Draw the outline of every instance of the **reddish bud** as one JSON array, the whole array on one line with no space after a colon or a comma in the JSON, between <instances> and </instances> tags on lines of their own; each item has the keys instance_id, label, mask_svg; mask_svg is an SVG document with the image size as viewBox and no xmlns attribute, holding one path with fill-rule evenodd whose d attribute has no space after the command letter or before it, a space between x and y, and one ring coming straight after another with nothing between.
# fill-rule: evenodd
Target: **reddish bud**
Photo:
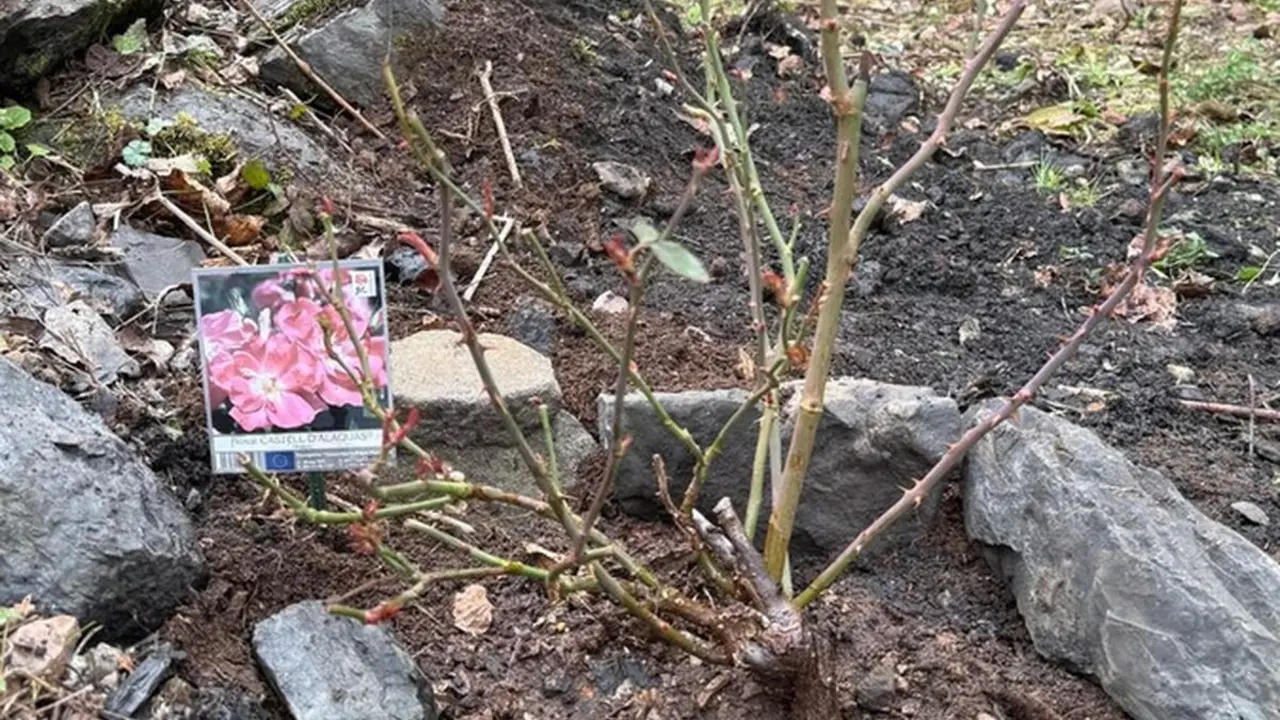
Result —
<instances>
[{"instance_id":1,"label":"reddish bud","mask_svg":"<svg viewBox=\"0 0 1280 720\"><path fill-rule=\"evenodd\" d=\"M793 369L800 370L804 369L807 365L808 355L808 351L805 346L798 344L793 344L787 347L786 353L789 361Z\"/></svg>"},{"instance_id":2,"label":"reddish bud","mask_svg":"<svg viewBox=\"0 0 1280 720\"><path fill-rule=\"evenodd\" d=\"M711 171L718 162L720 154L718 146L714 146L710 148L699 148L695 150L695 156L693 162L693 168L695 173L699 175L704 175Z\"/></svg>"},{"instance_id":3,"label":"reddish bud","mask_svg":"<svg viewBox=\"0 0 1280 720\"><path fill-rule=\"evenodd\" d=\"M321 210L323 214L331 216L335 214L334 204L329 196L326 195L321 198Z\"/></svg>"},{"instance_id":4,"label":"reddish bud","mask_svg":"<svg viewBox=\"0 0 1280 720\"><path fill-rule=\"evenodd\" d=\"M615 234L603 243L603 248L608 256L624 275L631 279L635 277L635 269L631 250L627 248L625 238L620 234Z\"/></svg>"},{"instance_id":5,"label":"reddish bud","mask_svg":"<svg viewBox=\"0 0 1280 720\"><path fill-rule=\"evenodd\" d=\"M379 508L380 503L376 499L370 501L365 507L362 512L362 517L365 522L373 522L375 519L375 514Z\"/></svg>"},{"instance_id":6,"label":"reddish bud","mask_svg":"<svg viewBox=\"0 0 1280 720\"><path fill-rule=\"evenodd\" d=\"M394 599L381 603L372 609L365 612L364 622L367 624L377 624L390 619L399 613L401 609L401 602Z\"/></svg>"},{"instance_id":7,"label":"reddish bud","mask_svg":"<svg viewBox=\"0 0 1280 720\"><path fill-rule=\"evenodd\" d=\"M419 477L442 477L448 473L449 469L449 465L437 456L429 454L417 463L417 473Z\"/></svg>"},{"instance_id":8,"label":"reddish bud","mask_svg":"<svg viewBox=\"0 0 1280 720\"><path fill-rule=\"evenodd\" d=\"M662 73L665 79L672 83L676 83L679 79L677 75L673 71L664 69Z\"/></svg>"},{"instance_id":9,"label":"reddish bud","mask_svg":"<svg viewBox=\"0 0 1280 720\"><path fill-rule=\"evenodd\" d=\"M429 269L421 275L419 279L428 291L435 292L441 288L441 280L436 270L439 265L439 257L420 235L408 230L399 233L397 237L399 241L414 248L425 260Z\"/></svg>"},{"instance_id":10,"label":"reddish bud","mask_svg":"<svg viewBox=\"0 0 1280 720\"><path fill-rule=\"evenodd\" d=\"M381 532L376 524L355 523L348 526L348 533L349 539L355 552L362 555L376 555L381 541Z\"/></svg>"}]
</instances>

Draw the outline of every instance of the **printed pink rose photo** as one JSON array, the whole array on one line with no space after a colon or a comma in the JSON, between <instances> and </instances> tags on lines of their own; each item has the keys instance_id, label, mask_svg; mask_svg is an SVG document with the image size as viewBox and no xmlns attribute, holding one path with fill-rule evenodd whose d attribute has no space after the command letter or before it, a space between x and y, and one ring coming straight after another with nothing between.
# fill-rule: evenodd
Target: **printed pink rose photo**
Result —
<instances>
[{"instance_id":1,"label":"printed pink rose photo","mask_svg":"<svg viewBox=\"0 0 1280 720\"><path fill-rule=\"evenodd\" d=\"M380 263L346 263L337 274L326 266L266 265L198 273L195 282L199 340L205 374L211 434L297 433L380 429L379 420L365 409L360 387L365 371L357 348L363 348L367 356L367 368L380 405L388 408L388 343ZM336 289L349 313L350 328L331 300Z\"/></svg>"}]
</instances>

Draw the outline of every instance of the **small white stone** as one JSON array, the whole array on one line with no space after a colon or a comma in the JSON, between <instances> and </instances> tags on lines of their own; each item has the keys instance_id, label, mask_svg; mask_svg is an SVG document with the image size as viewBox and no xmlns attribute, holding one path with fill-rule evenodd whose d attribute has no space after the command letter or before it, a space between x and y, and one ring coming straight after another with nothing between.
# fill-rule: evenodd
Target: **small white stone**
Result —
<instances>
[{"instance_id":1,"label":"small white stone","mask_svg":"<svg viewBox=\"0 0 1280 720\"><path fill-rule=\"evenodd\" d=\"M1177 384L1182 385L1188 385L1193 383L1196 377L1195 370L1187 366L1175 364L1168 364L1166 367L1167 372L1172 376Z\"/></svg>"},{"instance_id":2,"label":"small white stone","mask_svg":"<svg viewBox=\"0 0 1280 720\"><path fill-rule=\"evenodd\" d=\"M624 298L615 294L611 291L606 291L596 298L592 305L592 310L612 315L626 313L629 307L629 302Z\"/></svg>"}]
</instances>

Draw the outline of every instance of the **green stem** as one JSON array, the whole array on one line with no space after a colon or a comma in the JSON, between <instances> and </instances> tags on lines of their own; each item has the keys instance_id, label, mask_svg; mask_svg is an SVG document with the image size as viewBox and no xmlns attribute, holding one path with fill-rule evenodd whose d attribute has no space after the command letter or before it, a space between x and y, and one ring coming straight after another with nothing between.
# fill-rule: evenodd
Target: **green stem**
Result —
<instances>
[{"instance_id":1,"label":"green stem","mask_svg":"<svg viewBox=\"0 0 1280 720\"><path fill-rule=\"evenodd\" d=\"M848 269L844 261L849 240L850 217L856 191L862 115L869 82L870 56L864 53L858 79L851 90L846 76L841 52L836 0L823 0L821 8L822 50L832 106L837 122L836 169L832 204L829 213L830 230L826 277L821 291L824 295L817 331L805 378L796 422L786 460L778 503L772 508L765 548L766 567L774 581L781 581L788 559L788 548L820 418L847 283Z\"/></svg>"}]
</instances>

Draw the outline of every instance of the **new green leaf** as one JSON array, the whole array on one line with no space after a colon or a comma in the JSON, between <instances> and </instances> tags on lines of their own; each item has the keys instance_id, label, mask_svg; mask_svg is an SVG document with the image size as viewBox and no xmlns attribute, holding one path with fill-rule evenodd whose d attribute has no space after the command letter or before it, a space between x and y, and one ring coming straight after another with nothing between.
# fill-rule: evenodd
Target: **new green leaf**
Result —
<instances>
[{"instance_id":1,"label":"new green leaf","mask_svg":"<svg viewBox=\"0 0 1280 720\"><path fill-rule=\"evenodd\" d=\"M148 40L145 19L140 18L130 25L126 32L113 38L112 44L115 51L122 55L128 55L135 54L143 50L147 45Z\"/></svg>"},{"instance_id":2,"label":"new green leaf","mask_svg":"<svg viewBox=\"0 0 1280 720\"><path fill-rule=\"evenodd\" d=\"M27 108L20 106L10 106L0 110L0 130L9 130L21 128L29 123L32 118L32 114Z\"/></svg>"},{"instance_id":3,"label":"new green leaf","mask_svg":"<svg viewBox=\"0 0 1280 720\"><path fill-rule=\"evenodd\" d=\"M690 280L701 283L706 283L710 281L710 276L701 261L687 249L678 243L668 240L660 240L651 243L647 247L662 264L677 274Z\"/></svg>"},{"instance_id":4,"label":"new green leaf","mask_svg":"<svg viewBox=\"0 0 1280 720\"><path fill-rule=\"evenodd\" d=\"M251 189L260 191L268 188L271 183L271 179L270 174L264 163L261 160L255 159L246 163L242 169L241 174L241 178Z\"/></svg>"}]
</instances>

